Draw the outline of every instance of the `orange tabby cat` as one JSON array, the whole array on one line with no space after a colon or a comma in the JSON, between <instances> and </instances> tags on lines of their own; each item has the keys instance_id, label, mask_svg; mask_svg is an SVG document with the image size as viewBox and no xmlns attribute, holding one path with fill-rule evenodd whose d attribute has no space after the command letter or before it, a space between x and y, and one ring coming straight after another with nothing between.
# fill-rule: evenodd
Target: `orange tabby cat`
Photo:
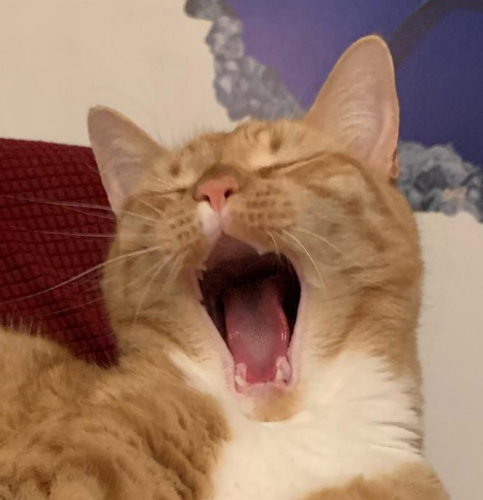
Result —
<instances>
[{"instance_id":1,"label":"orange tabby cat","mask_svg":"<svg viewBox=\"0 0 483 500\"><path fill-rule=\"evenodd\" d=\"M161 147L126 118L106 108L94 108L89 115L89 133L108 196L118 219L118 232L105 267L103 288L112 326L119 339L122 354L118 366L105 370L73 358L65 349L39 337L3 332L0 336L0 500L175 500L445 500L447 496L422 457L422 412L415 332L420 300L421 265L415 221L405 201L392 184L397 172L398 107L392 62L386 44L376 36L358 41L343 55L306 116L301 121L247 122L230 133L206 134L171 152Z\"/></svg>"}]
</instances>

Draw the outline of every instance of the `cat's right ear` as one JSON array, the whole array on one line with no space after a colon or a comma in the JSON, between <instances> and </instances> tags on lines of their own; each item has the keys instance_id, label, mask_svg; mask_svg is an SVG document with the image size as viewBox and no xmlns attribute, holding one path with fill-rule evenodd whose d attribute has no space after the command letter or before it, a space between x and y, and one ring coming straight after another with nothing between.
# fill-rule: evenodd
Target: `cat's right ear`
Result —
<instances>
[{"instance_id":1,"label":"cat's right ear","mask_svg":"<svg viewBox=\"0 0 483 500\"><path fill-rule=\"evenodd\" d=\"M380 37L372 35L362 38L349 47L337 63L304 118L305 122L337 140L342 150L376 170L387 178L396 178L398 172L396 152L398 138L399 118L399 108L395 82L394 68L390 51L386 43Z\"/></svg>"},{"instance_id":2,"label":"cat's right ear","mask_svg":"<svg viewBox=\"0 0 483 500\"><path fill-rule=\"evenodd\" d=\"M121 211L125 201L132 193L142 169L150 159L164 154L163 148L136 125L123 115L107 107L94 107L89 111L88 120L88 129L90 141L99 169L104 187L113 211L117 214Z\"/></svg>"}]
</instances>

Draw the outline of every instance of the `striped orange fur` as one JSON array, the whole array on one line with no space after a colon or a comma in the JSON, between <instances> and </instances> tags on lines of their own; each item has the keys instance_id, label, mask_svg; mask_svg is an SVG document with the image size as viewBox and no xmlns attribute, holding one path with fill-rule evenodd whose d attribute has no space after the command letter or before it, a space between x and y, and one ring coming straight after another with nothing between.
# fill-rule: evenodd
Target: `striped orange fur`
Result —
<instances>
[{"instance_id":1,"label":"striped orange fur","mask_svg":"<svg viewBox=\"0 0 483 500\"><path fill-rule=\"evenodd\" d=\"M102 368L75 359L65 349L29 332L0 332L0 500L256 500L447 500L442 486L423 458L421 375L417 358L416 339L422 269L416 224L407 203L395 187L398 108L392 64L387 47L377 36L359 40L344 54L303 120L249 121L228 132L201 135L173 151L161 147L125 117L107 108L95 108L88 117L91 141L111 204L117 216L117 234L104 268L103 291L111 323L120 343L120 359L117 366ZM201 304L192 280L222 232L263 252L283 254L293 263L302 284L301 300L290 348L292 378L286 387L270 383L260 391L235 391L232 356ZM237 182L237 192L228 198L224 211L217 214L195 196L200 183L228 175Z\"/></svg>"}]
</instances>

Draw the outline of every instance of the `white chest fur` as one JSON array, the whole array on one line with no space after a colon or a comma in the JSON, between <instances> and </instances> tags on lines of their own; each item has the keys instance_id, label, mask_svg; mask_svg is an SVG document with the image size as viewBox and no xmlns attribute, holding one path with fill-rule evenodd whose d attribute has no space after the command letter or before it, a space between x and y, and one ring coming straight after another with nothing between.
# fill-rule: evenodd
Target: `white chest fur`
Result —
<instances>
[{"instance_id":1,"label":"white chest fur","mask_svg":"<svg viewBox=\"0 0 483 500\"><path fill-rule=\"evenodd\" d=\"M213 476L214 491L213 500L301 500L307 495L325 487L341 485L359 475L371 477L390 472L403 464L423 460L411 444L416 434L409 430L419 428L418 418L412 408L406 384L391 379L380 360L356 353L345 353L327 366L320 366L311 370L310 385L303 404L303 411L290 421L267 423L250 421L240 413L228 399L223 401L233 438L224 446Z\"/></svg>"}]
</instances>

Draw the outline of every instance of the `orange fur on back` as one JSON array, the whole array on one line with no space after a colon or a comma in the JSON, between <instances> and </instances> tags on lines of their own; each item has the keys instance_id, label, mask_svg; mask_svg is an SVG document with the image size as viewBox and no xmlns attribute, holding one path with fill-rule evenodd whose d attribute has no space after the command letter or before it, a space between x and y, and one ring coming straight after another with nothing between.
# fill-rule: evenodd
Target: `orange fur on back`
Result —
<instances>
[{"instance_id":1,"label":"orange fur on back","mask_svg":"<svg viewBox=\"0 0 483 500\"><path fill-rule=\"evenodd\" d=\"M206 497L209 492L209 476L220 441L228 438L229 432L215 402L189 389L175 371L170 371L169 363L164 368L158 352L157 359L127 360L116 368L105 370L75 359L62 349L39 338L31 338L17 333L0 335L0 396L2 403L0 418L0 498L20 500L41 499L113 499Z\"/></svg>"},{"instance_id":2,"label":"orange fur on back","mask_svg":"<svg viewBox=\"0 0 483 500\"><path fill-rule=\"evenodd\" d=\"M103 292L111 324L121 347L117 366L101 368L76 359L61 346L26 332L0 332L0 500L254 500L262 497L266 500L446 500L446 494L423 457L421 378L417 356L416 339L422 269L416 224L407 203L395 187L398 110L392 65L386 45L376 36L355 43L340 60L305 119L244 123L231 132L201 135L174 151L162 148L122 115L102 107L91 111L89 125L91 140L108 195L118 221L117 234L104 267ZM267 386L263 392L238 392L234 389L232 356L201 305L193 279L222 232L261 251L284 255L293 263L303 287L291 354L293 379L287 387ZM227 199L226 210L218 215L195 195L200 184L223 176L234 178L238 191Z\"/></svg>"}]
</instances>

